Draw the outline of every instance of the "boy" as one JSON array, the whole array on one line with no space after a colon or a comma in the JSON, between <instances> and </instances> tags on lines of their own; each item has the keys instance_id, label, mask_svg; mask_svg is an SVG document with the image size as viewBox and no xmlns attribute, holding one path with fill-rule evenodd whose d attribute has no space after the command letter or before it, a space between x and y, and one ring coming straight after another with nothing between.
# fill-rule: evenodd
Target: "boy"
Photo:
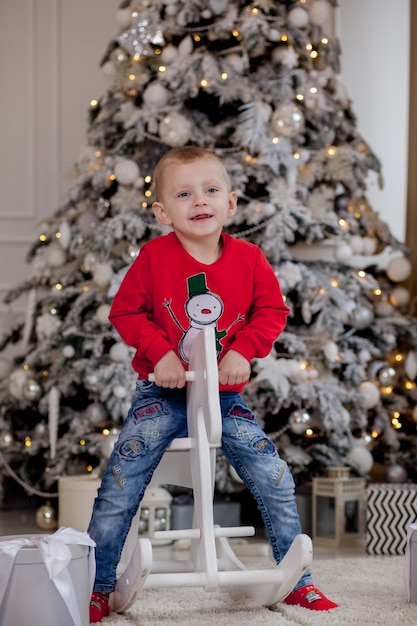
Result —
<instances>
[{"instance_id":1,"label":"boy","mask_svg":"<svg viewBox=\"0 0 417 626\"><path fill-rule=\"evenodd\" d=\"M301 529L295 501L294 482L288 467L256 422L255 417L240 394L250 375L250 363L253 358L266 356L284 327L289 310L285 304L274 272L259 248L253 244L238 240L222 232L225 221L237 211L237 195L231 189L228 175L220 159L207 150L190 146L171 150L162 157L154 172L155 199L153 210L157 220L174 231L148 242L128 271L113 302L109 318L125 342L137 349L132 364L138 375L136 393L118 441L111 456L96 499L88 532L96 544L97 573L90 608L90 622L98 622L109 614L108 597L115 587L117 566L130 525L152 475L166 448L174 438L187 436L185 376L193 338L207 324L214 325L217 345L220 399L223 422L222 451L254 496L262 515L275 560L280 561ZM312 585L311 573L307 570L285 602L316 610L326 610L337 607ZM148 382L149 372L154 372L155 383Z\"/></svg>"}]
</instances>

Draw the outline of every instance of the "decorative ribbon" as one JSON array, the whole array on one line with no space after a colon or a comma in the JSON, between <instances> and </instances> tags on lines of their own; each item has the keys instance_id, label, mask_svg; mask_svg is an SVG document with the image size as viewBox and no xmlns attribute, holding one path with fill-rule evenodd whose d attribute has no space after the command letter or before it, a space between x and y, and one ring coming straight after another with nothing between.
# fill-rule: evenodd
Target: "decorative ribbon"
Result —
<instances>
[{"instance_id":1,"label":"decorative ribbon","mask_svg":"<svg viewBox=\"0 0 417 626\"><path fill-rule=\"evenodd\" d=\"M71 528L62 527L51 535L36 535L29 537L14 538L7 541L0 541L0 605L1 607L17 554L22 548L35 548L39 549L49 577L65 603L73 621L74 626L82 626L82 620L72 580L68 570L68 566L72 558L72 554L69 545L77 545L95 547L95 542L84 532L77 531ZM90 548L88 560L88 579L91 596L95 575L95 552Z\"/></svg>"},{"instance_id":2,"label":"decorative ribbon","mask_svg":"<svg viewBox=\"0 0 417 626\"><path fill-rule=\"evenodd\" d=\"M411 600L411 584L416 584L416 581L411 581L411 538L413 534L417 531L417 523L412 523L408 526L407 537L407 542L405 554L404 568L405 582L407 598L408 602L412 601Z\"/></svg>"}]
</instances>

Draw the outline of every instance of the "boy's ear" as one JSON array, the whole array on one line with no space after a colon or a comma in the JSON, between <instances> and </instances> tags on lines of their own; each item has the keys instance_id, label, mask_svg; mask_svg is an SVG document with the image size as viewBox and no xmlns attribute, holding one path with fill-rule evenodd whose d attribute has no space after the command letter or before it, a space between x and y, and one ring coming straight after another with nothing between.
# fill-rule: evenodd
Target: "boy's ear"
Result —
<instances>
[{"instance_id":1,"label":"boy's ear","mask_svg":"<svg viewBox=\"0 0 417 626\"><path fill-rule=\"evenodd\" d=\"M159 222L164 225L171 225L172 223L162 204L156 201L152 204L152 208L155 216L158 221Z\"/></svg>"},{"instance_id":2,"label":"boy's ear","mask_svg":"<svg viewBox=\"0 0 417 626\"><path fill-rule=\"evenodd\" d=\"M231 217L234 216L237 210L237 196L236 192L230 192L229 195L229 206L227 214L227 217Z\"/></svg>"}]
</instances>

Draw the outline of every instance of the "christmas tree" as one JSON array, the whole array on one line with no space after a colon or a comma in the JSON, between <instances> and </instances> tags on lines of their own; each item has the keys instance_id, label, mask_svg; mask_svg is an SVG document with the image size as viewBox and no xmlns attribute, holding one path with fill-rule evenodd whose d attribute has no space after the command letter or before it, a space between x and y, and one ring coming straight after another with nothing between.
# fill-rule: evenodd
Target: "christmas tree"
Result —
<instances>
[{"instance_id":1,"label":"christmas tree","mask_svg":"<svg viewBox=\"0 0 417 626\"><path fill-rule=\"evenodd\" d=\"M3 476L17 481L29 494L54 495L59 476L102 471L129 406L136 378L130 364L132 353L107 321L111 300L130 263L135 259L143 243L162 233L152 213L152 171L160 156L171 147L195 144L214 150L224 161L239 199L239 212L227 225L227 232L260 245L276 272L291 311L286 328L266 359L256 360L245 395L301 485L324 473L326 466L347 465L358 475L368 475L376 465L384 465L387 482L416 481L417 323L408 312L410 293L401 284L411 273L404 245L395 239L366 199L366 180L370 171L381 177L381 163L358 132L351 103L339 76L339 45L324 29L335 2L328 0L152 0L125 0L117 13L118 32L105 53L101 66L109 85L105 95L90 104L87 142L76 165L78 175L62 205L44 222L27 258L30 266L26 280L6 296L8 304L27 294L26 319L16 321L2 334L0 350L13 346L15 358L0 357L0 451ZM217 490L231 493L237 486L222 456L218 455Z\"/></svg>"}]
</instances>

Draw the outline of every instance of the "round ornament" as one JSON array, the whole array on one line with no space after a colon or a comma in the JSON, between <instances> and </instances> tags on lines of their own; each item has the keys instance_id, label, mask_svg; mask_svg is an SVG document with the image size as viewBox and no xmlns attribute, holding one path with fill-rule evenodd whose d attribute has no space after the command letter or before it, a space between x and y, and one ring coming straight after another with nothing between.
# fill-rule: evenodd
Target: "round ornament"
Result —
<instances>
[{"instance_id":1,"label":"round ornament","mask_svg":"<svg viewBox=\"0 0 417 626\"><path fill-rule=\"evenodd\" d=\"M329 4L326 0L316 0L311 3L308 9L308 11L311 23L315 26L322 26L330 20L331 14L331 8Z\"/></svg>"},{"instance_id":2,"label":"round ornament","mask_svg":"<svg viewBox=\"0 0 417 626\"><path fill-rule=\"evenodd\" d=\"M307 411L303 410L296 410L289 416L289 424L290 430L294 433L298 435L303 435L306 431L311 425L311 415Z\"/></svg>"},{"instance_id":3,"label":"round ornament","mask_svg":"<svg viewBox=\"0 0 417 626\"><path fill-rule=\"evenodd\" d=\"M136 162L130 159L120 159L116 164L114 169L114 173L117 179L121 184L126 185L132 185L136 181L140 174L140 169Z\"/></svg>"},{"instance_id":4,"label":"round ornament","mask_svg":"<svg viewBox=\"0 0 417 626\"><path fill-rule=\"evenodd\" d=\"M298 28L302 28L307 26L309 22L309 15L305 9L301 7L295 7L289 12L288 16L288 20L290 24Z\"/></svg>"},{"instance_id":5,"label":"round ornament","mask_svg":"<svg viewBox=\"0 0 417 626\"><path fill-rule=\"evenodd\" d=\"M64 357L70 359L75 355L75 350L74 346L70 345L65 345L62 351Z\"/></svg>"},{"instance_id":6,"label":"round ornament","mask_svg":"<svg viewBox=\"0 0 417 626\"><path fill-rule=\"evenodd\" d=\"M388 277L391 281L396 282L401 282L405 280L410 276L412 267L410 262L407 258L403 257L395 257L389 261L386 271Z\"/></svg>"},{"instance_id":7,"label":"round ornament","mask_svg":"<svg viewBox=\"0 0 417 626\"><path fill-rule=\"evenodd\" d=\"M171 113L161 120L158 131L161 139L164 143L171 147L179 147L185 145L189 140L191 136L192 128L191 122L183 115L179 113Z\"/></svg>"},{"instance_id":8,"label":"round ornament","mask_svg":"<svg viewBox=\"0 0 417 626\"><path fill-rule=\"evenodd\" d=\"M374 462L373 457L371 453L367 448L360 444L358 445L354 445L348 453L346 457L349 462L358 467L365 473L368 473L371 469Z\"/></svg>"},{"instance_id":9,"label":"round ornament","mask_svg":"<svg viewBox=\"0 0 417 626\"><path fill-rule=\"evenodd\" d=\"M108 412L105 406L98 402L94 402L89 404L85 412L86 419L93 425L98 425L105 421L108 417Z\"/></svg>"},{"instance_id":10,"label":"round ornament","mask_svg":"<svg viewBox=\"0 0 417 626\"><path fill-rule=\"evenodd\" d=\"M377 247L377 242L375 238L365 236L364 238L363 236L363 254L366 255L371 255L375 254Z\"/></svg>"},{"instance_id":11,"label":"round ornament","mask_svg":"<svg viewBox=\"0 0 417 626\"><path fill-rule=\"evenodd\" d=\"M32 401L38 400L42 394L42 389L39 383L34 379L29 379L23 384L23 395L27 400Z\"/></svg>"},{"instance_id":12,"label":"round ornament","mask_svg":"<svg viewBox=\"0 0 417 626\"><path fill-rule=\"evenodd\" d=\"M343 212L347 210L349 203L350 199L348 194L344 193L341 193L336 196L334 200L334 207L336 212Z\"/></svg>"},{"instance_id":13,"label":"round ornament","mask_svg":"<svg viewBox=\"0 0 417 626\"><path fill-rule=\"evenodd\" d=\"M37 509L35 518L37 524L40 529L45 530L55 530L57 527L57 522L54 508L53 508L48 500L45 505L42 506Z\"/></svg>"},{"instance_id":14,"label":"round ornament","mask_svg":"<svg viewBox=\"0 0 417 626\"><path fill-rule=\"evenodd\" d=\"M352 327L356 328L358 330L362 330L369 327L373 320L373 312L368 308L364 306L359 305L353 310L349 317L349 321Z\"/></svg>"},{"instance_id":15,"label":"round ornament","mask_svg":"<svg viewBox=\"0 0 417 626\"><path fill-rule=\"evenodd\" d=\"M378 403L380 398L380 394L379 390L375 384L370 381L364 381L359 385L358 390L361 396L363 403L364 409L369 409L375 407Z\"/></svg>"},{"instance_id":16,"label":"round ornament","mask_svg":"<svg viewBox=\"0 0 417 626\"><path fill-rule=\"evenodd\" d=\"M388 365L381 368L377 373L377 379L380 384L385 387L390 386L395 384L397 378L397 374L396 370L392 367Z\"/></svg>"},{"instance_id":17,"label":"round ornament","mask_svg":"<svg viewBox=\"0 0 417 626\"><path fill-rule=\"evenodd\" d=\"M353 235L353 236L349 238L349 244L354 254L362 254L364 250L364 246L363 237L362 237L358 235Z\"/></svg>"},{"instance_id":18,"label":"round ornament","mask_svg":"<svg viewBox=\"0 0 417 626\"><path fill-rule=\"evenodd\" d=\"M84 235L88 235L92 233L96 228L98 224L98 219L96 215L91 210L85 210L80 216L78 220L78 226L80 230Z\"/></svg>"},{"instance_id":19,"label":"round ornament","mask_svg":"<svg viewBox=\"0 0 417 626\"><path fill-rule=\"evenodd\" d=\"M52 267L60 267L64 265L66 260L66 254L64 249L58 244L52 243L49 247L47 253L47 258L48 264Z\"/></svg>"},{"instance_id":20,"label":"round ornament","mask_svg":"<svg viewBox=\"0 0 417 626\"><path fill-rule=\"evenodd\" d=\"M391 303L386 300L381 300L383 301L377 303L375 306L375 311L379 318L380 317L387 317L394 313L394 308Z\"/></svg>"},{"instance_id":21,"label":"round ornament","mask_svg":"<svg viewBox=\"0 0 417 626\"><path fill-rule=\"evenodd\" d=\"M152 108L156 107L156 108L165 106L168 103L169 93L167 89L156 80L148 85L143 94L143 99L146 105Z\"/></svg>"},{"instance_id":22,"label":"round ornament","mask_svg":"<svg viewBox=\"0 0 417 626\"><path fill-rule=\"evenodd\" d=\"M280 104L274 111L271 118L271 124L272 128L278 135L289 138L293 138L304 130L304 116L300 108L293 104Z\"/></svg>"},{"instance_id":23,"label":"round ornament","mask_svg":"<svg viewBox=\"0 0 417 626\"><path fill-rule=\"evenodd\" d=\"M125 398L127 394L127 390L124 386L120 385L115 385L113 389L113 394L116 398L121 399Z\"/></svg>"},{"instance_id":24,"label":"round ornament","mask_svg":"<svg viewBox=\"0 0 417 626\"><path fill-rule=\"evenodd\" d=\"M122 254L122 259L127 263L131 263L135 260L138 255L140 251L140 246L136 244L131 244L126 247Z\"/></svg>"},{"instance_id":25,"label":"round ornament","mask_svg":"<svg viewBox=\"0 0 417 626\"><path fill-rule=\"evenodd\" d=\"M110 323L108 321L108 317L110 313L111 307L109 304L101 304L98 308L95 314L96 319L102 324Z\"/></svg>"},{"instance_id":26,"label":"round ornament","mask_svg":"<svg viewBox=\"0 0 417 626\"><path fill-rule=\"evenodd\" d=\"M398 484L406 482L408 478L408 474L406 469L402 466L398 464L394 464L388 467L385 472L385 480L389 483L394 484Z\"/></svg>"},{"instance_id":27,"label":"round ornament","mask_svg":"<svg viewBox=\"0 0 417 626\"><path fill-rule=\"evenodd\" d=\"M389 300L392 305L398 307L407 306L410 301L411 296L410 292L407 288L400 286L396 286L391 292L389 296Z\"/></svg>"},{"instance_id":28,"label":"round ornament","mask_svg":"<svg viewBox=\"0 0 417 626\"><path fill-rule=\"evenodd\" d=\"M13 435L11 432L5 431L1 431L0 434L0 449L4 449L6 450L13 444L14 440Z\"/></svg>"},{"instance_id":29,"label":"round ornament","mask_svg":"<svg viewBox=\"0 0 417 626\"><path fill-rule=\"evenodd\" d=\"M113 276L113 271L111 265L106 263L97 263L93 273L93 279L96 284L104 287L110 284L111 280Z\"/></svg>"},{"instance_id":30,"label":"round ornament","mask_svg":"<svg viewBox=\"0 0 417 626\"><path fill-rule=\"evenodd\" d=\"M121 342L117 342L109 349L109 354L112 360L116 362L126 362L129 358L129 351L127 345Z\"/></svg>"},{"instance_id":31,"label":"round ornament","mask_svg":"<svg viewBox=\"0 0 417 626\"><path fill-rule=\"evenodd\" d=\"M336 260L342 263L346 263L351 259L353 255L353 251L350 245L346 243L342 243L338 244L335 250L335 254Z\"/></svg>"}]
</instances>

